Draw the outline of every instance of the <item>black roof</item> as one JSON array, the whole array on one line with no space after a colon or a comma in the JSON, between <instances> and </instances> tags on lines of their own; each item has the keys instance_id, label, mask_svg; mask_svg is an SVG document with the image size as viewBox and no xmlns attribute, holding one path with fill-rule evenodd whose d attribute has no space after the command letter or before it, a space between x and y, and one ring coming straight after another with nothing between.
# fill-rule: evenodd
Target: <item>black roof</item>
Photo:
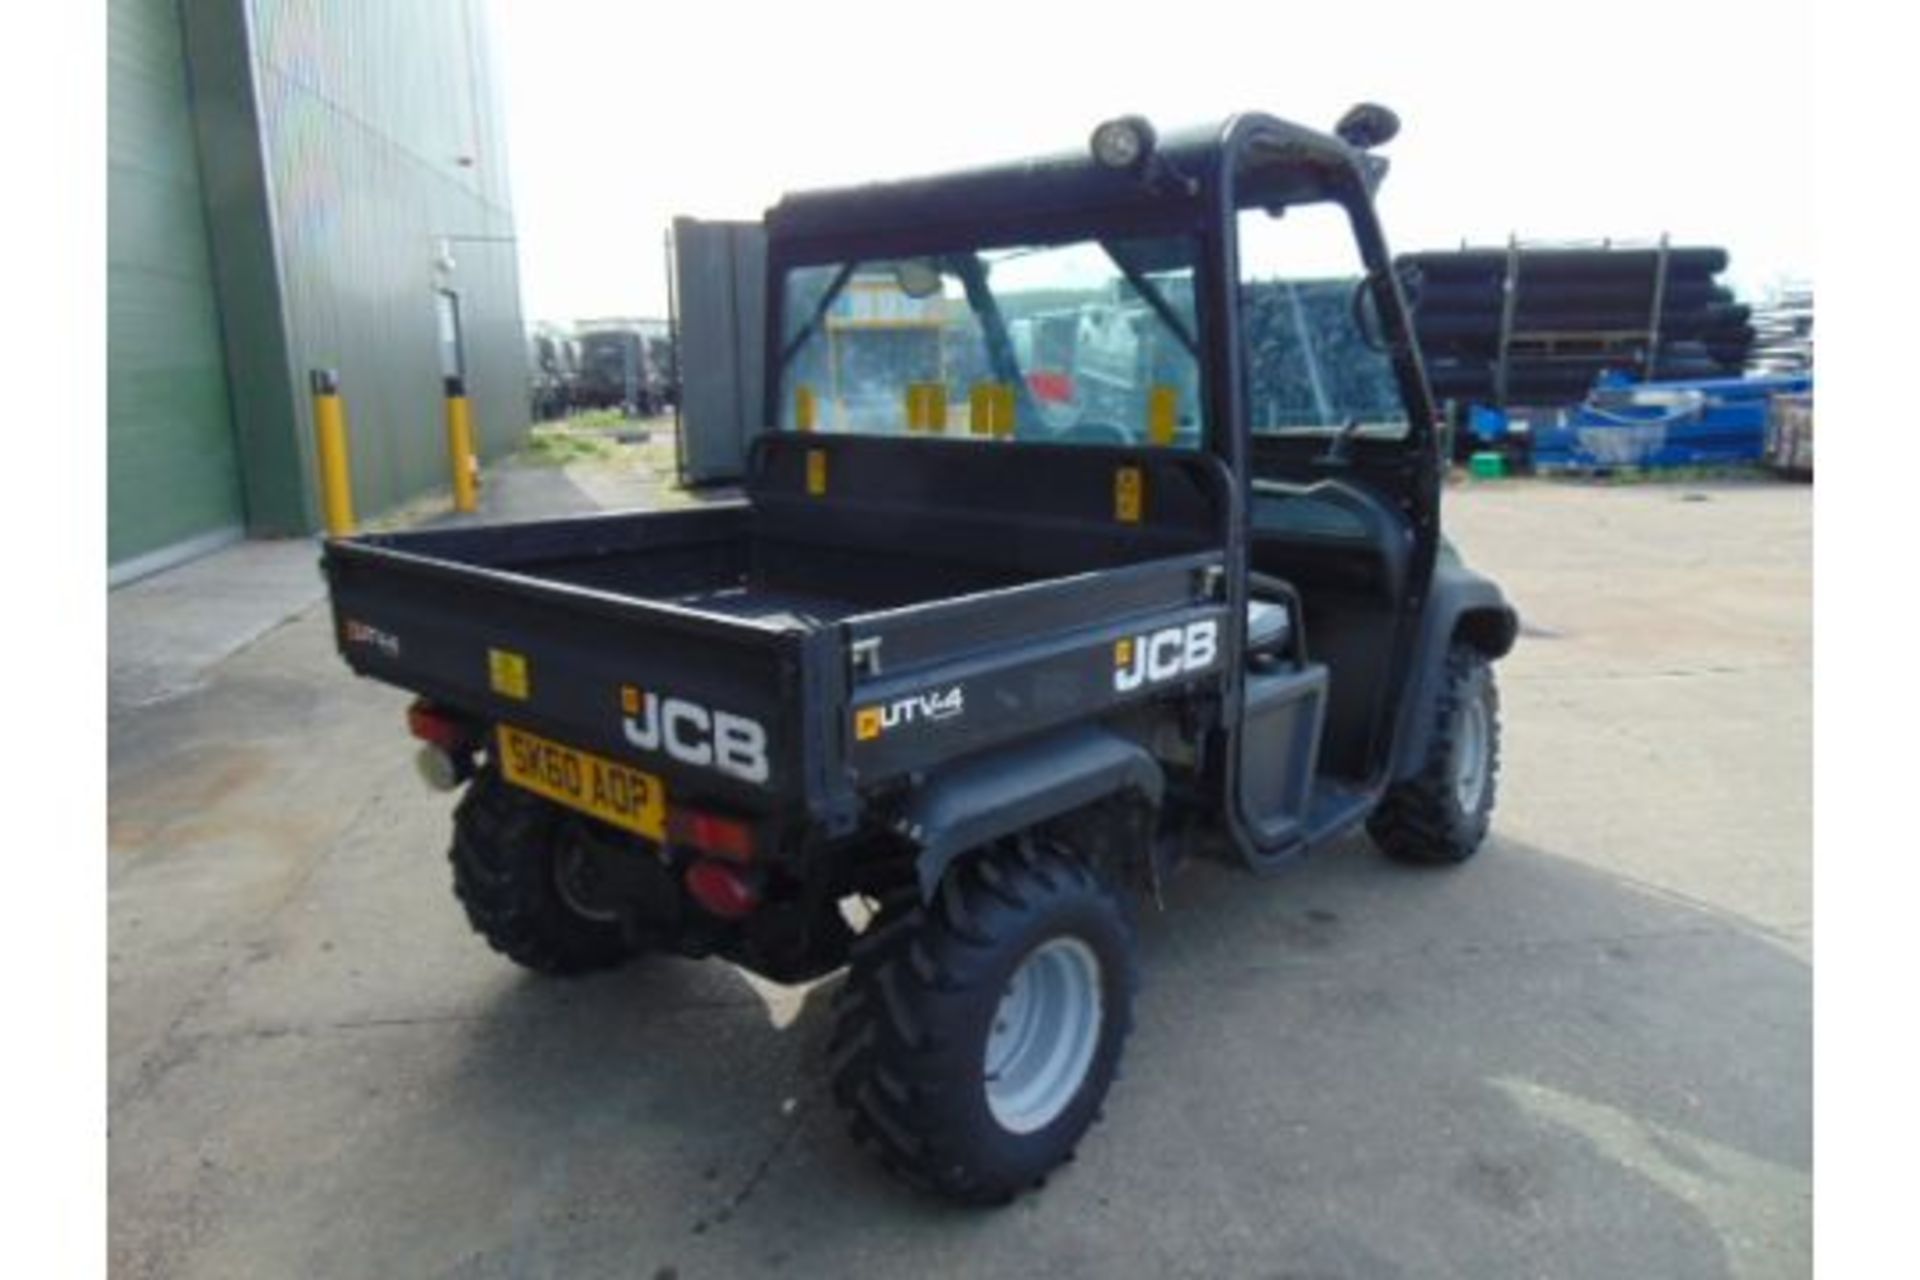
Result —
<instances>
[{"instance_id":1,"label":"black roof","mask_svg":"<svg viewBox=\"0 0 1920 1280\"><path fill-rule=\"evenodd\" d=\"M774 240L794 240L1001 220L1038 220L1096 209L1114 211L1197 204L1216 177L1231 138L1245 131L1305 148L1306 153L1341 163L1359 163L1361 154L1336 138L1258 113L1172 131L1159 138L1156 151L1178 176L1194 179L1193 190L1178 181L1149 182L1095 165L1084 142L1074 149L1024 160L934 175L789 194L766 212L766 227Z\"/></svg>"}]
</instances>

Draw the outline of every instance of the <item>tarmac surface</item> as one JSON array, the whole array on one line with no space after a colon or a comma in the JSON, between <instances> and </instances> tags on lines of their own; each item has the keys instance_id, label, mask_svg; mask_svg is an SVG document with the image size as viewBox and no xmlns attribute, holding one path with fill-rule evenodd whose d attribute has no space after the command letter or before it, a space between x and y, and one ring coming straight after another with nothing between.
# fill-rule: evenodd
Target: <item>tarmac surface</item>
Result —
<instances>
[{"instance_id":1,"label":"tarmac surface","mask_svg":"<svg viewBox=\"0 0 1920 1280\"><path fill-rule=\"evenodd\" d=\"M582 982L525 977L467 933L444 862L450 803L415 780L401 692L352 678L334 654L323 606L266 601L213 637L184 628L198 658L181 666L147 630L169 626L163 582L114 598L110 739L110 1250L116 1276L266 1277L1197 1276L1218 1277L1785 1277L1809 1274L1811 1246L1811 489L1776 484L1582 486L1510 481L1451 490L1447 525L1467 558L1500 579L1527 619L1521 646L1499 669L1506 735L1495 836L1477 860L1453 871L1409 871L1356 838L1269 880L1198 863L1169 886L1164 914L1142 904L1145 984L1122 1078L1078 1158L1041 1192L997 1213L956 1210L897 1189L848 1142L823 1088L830 980L806 991L770 987L724 966L658 958ZM517 508L579 507L580 489L528 480ZM169 597L192 613L218 583Z\"/></svg>"}]
</instances>

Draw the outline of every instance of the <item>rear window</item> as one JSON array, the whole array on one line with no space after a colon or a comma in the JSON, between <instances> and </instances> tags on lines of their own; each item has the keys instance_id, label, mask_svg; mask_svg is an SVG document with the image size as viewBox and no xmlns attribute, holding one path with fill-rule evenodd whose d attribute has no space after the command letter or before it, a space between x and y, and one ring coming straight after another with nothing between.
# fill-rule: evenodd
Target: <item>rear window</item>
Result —
<instances>
[{"instance_id":1,"label":"rear window","mask_svg":"<svg viewBox=\"0 0 1920 1280\"><path fill-rule=\"evenodd\" d=\"M809 265L788 271L784 283L779 424L783 430L898 436L921 434L981 440L1199 447L1204 428L1194 291L1195 240L1178 237L971 249L931 255Z\"/></svg>"}]
</instances>

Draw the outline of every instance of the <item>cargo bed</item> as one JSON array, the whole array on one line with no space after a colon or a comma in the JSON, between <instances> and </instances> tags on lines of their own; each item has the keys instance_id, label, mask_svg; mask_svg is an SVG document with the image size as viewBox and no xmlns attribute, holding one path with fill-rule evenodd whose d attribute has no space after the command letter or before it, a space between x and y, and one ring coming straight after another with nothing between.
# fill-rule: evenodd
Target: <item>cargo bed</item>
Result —
<instances>
[{"instance_id":1,"label":"cargo bed","mask_svg":"<svg viewBox=\"0 0 1920 1280\"><path fill-rule=\"evenodd\" d=\"M1104 711L1113 701L1111 643L1127 634L1217 611L1218 552L1194 552L1206 534L1171 518L1149 529L1113 527L1110 462L1079 449L1059 461L1079 472L1091 519L1019 519L987 502L874 501L849 482L829 502L782 485L777 455L751 499L667 512L628 512L521 523L374 535L329 542L325 559L342 652L357 672L415 691L489 724L510 724L613 759L644 759L625 712L669 695L704 716L749 721L766 739L765 773L701 767L699 760L651 758L673 795L705 798L756 812L805 807L814 817L855 812L854 791L934 762ZM1199 497L1191 462L1158 462L1146 479L1165 511L1176 516ZM836 475L859 479L868 441L813 446L835 452ZM965 689L940 715L888 712L898 701ZM886 715L887 733L856 734L855 710ZM942 478L961 477L984 451L960 448ZM1042 458L1031 483L1066 488Z\"/></svg>"}]
</instances>

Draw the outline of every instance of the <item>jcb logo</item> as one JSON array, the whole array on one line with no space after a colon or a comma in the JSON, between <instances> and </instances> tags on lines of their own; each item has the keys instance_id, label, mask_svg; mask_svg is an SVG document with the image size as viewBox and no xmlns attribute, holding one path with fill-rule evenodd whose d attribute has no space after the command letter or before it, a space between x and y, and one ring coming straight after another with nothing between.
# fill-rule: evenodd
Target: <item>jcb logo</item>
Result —
<instances>
[{"instance_id":1,"label":"jcb logo","mask_svg":"<svg viewBox=\"0 0 1920 1280\"><path fill-rule=\"evenodd\" d=\"M712 711L688 700L642 691L631 685L621 689L623 734L634 747L651 752L660 751L685 764L712 769L750 783L764 783L769 775L766 729L759 722L730 712Z\"/></svg>"},{"instance_id":2,"label":"jcb logo","mask_svg":"<svg viewBox=\"0 0 1920 1280\"><path fill-rule=\"evenodd\" d=\"M1180 626L1166 628L1145 635L1119 640L1114 647L1114 686L1117 691L1130 692L1149 684L1156 684L1209 667L1218 655L1218 622L1213 619L1202 619Z\"/></svg>"}]
</instances>

